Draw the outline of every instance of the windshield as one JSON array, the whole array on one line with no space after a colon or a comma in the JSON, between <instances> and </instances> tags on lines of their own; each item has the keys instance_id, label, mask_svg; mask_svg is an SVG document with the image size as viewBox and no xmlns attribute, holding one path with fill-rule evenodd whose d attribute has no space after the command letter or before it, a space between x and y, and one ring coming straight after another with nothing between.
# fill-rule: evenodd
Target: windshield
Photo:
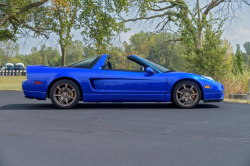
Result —
<instances>
[{"instance_id":1,"label":"windshield","mask_svg":"<svg viewBox=\"0 0 250 166\"><path fill-rule=\"evenodd\" d=\"M170 70L159 65L157 65L157 64L150 61L144 58L140 57L138 58L141 59L147 63L152 66L156 69L163 73L166 72L170 71Z\"/></svg>"},{"instance_id":2,"label":"windshield","mask_svg":"<svg viewBox=\"0 0 250 166\"><path fill-rule=\"evenodd\" d=\"M99 60L100 56L96 56L92 57L89 57L73 63L69 65L66 66L68 67L83 68L89 68L93 67L94 64Z\"/></svg>"}]
</instances>

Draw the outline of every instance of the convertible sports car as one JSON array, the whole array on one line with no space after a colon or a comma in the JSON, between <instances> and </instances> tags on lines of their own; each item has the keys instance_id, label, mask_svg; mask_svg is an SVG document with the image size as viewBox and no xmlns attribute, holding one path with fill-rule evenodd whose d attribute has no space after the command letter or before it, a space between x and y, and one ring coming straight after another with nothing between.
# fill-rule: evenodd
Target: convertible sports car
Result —
<instances>
[{"instance_id":1,"label":"convertible sports car","mask_svg":"<svg viewBox=\"0 0 250 166\"><path fill-rule=\"evenodd\" d=\"M84 102L172 102L177 106L183 108L191 108L196 106L200 100L204 100L204 102L218 102L223 100L224 94L224 87L221 83L217 82L210 77L205 77L194 74L169 70L150 61L135 55L128 56L126 62L119 60L115 57L104 55L87 58L64 67L52 67L40 65L38 66L27 66L27 80L22 83L22 87L26 98L33 98L41 100L46 100L46 98L50 98L53 104L60 108L72 108L77 105L80 100Z\"/></svg>"}]
</instances>

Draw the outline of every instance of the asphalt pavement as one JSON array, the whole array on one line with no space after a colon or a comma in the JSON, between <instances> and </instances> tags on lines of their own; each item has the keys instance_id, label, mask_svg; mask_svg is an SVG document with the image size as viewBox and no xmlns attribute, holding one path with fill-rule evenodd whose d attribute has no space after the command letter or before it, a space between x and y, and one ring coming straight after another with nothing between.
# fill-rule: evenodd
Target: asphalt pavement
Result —
<instances>
[{"instance_id":1,"label":"asphalt pavement","mask_svg":"<svg viewBox=\"0 0 250 166\"><path fill-rule=\"evenodd\" d=\"M7 91L0 91L0 166L250 166L250 105L223 102L219 103L200 103L197 108L191 109L181 109L177 108L171 103L80 103L75 109L65 110L55 108L51 103L50 100L42 101L27 99L23 97L23 92Z\"/></svg>"}]
</instances>

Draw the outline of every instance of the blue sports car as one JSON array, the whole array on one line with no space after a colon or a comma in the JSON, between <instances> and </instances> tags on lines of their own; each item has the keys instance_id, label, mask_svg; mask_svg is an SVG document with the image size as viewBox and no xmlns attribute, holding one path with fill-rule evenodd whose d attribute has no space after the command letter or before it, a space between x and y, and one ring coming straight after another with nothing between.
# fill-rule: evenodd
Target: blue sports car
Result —
<instances>
[{"instance_id":1,"label":"blue sports car","mask_svg":"<svg viewBox=\"0 0 250 166\"><path fill-rule=\"evenodd\" d=\"M221 83L217 82L210 77L205 77L194 74L170 70L156 64L148 60L135 55L127 56L126 63L118 60L109 55L104 55L87 58L64 67L52 67L40 65L38 66L27 66L27 80L22 83L22 86L25 97L33 99L46 100L46 98L50 98L53 104L60 108L72 108L76 106L80 100L84 102L172 102L177 106L183 108L191 108L196 106L200 100L204 100L204 102L218 102L223 100L224 94L224 87Z\"/></svg>"}]
</instances>

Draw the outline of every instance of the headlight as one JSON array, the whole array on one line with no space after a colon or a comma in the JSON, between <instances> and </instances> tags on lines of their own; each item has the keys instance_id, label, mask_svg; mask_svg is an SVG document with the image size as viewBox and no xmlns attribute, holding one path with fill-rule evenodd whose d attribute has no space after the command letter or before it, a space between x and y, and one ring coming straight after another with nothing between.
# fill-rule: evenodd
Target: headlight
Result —
<instances>
[{"instance_id":1,"label":"headlight","mask_svg":"<svg viewBox=\"0 0 250 166\"><path fill-rule=\"evenodd\" d=\"M212 77L208 77L204 76L205 78L215 81Z\"/></svg>"}]
</instances>

